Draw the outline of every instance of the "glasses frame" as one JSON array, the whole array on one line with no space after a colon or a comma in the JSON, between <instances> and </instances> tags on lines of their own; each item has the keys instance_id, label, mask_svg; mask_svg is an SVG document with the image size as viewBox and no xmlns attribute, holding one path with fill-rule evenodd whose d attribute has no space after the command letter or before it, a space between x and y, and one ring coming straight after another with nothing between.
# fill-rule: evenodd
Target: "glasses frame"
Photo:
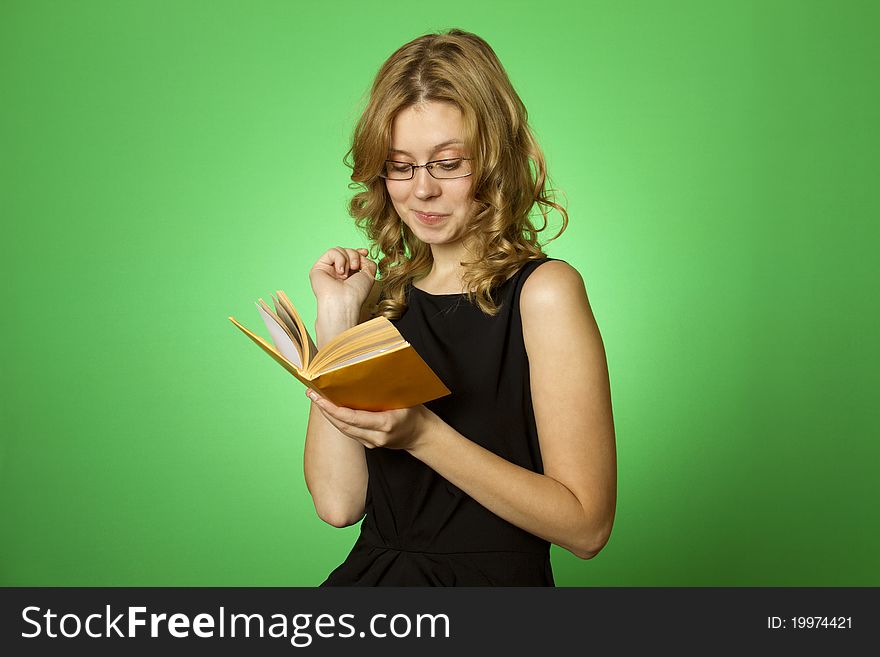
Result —
<instances>
[{"instance_id":1,"label":"glasses frame","mask_svg":"<svg viewBox=\"0 0 880 657\"><path fill-rule=\"evenodd\" d=\"M390 163L411 166L411 175L407 178L389 178L387 174L383 173L377 174L382 178L393 181L408 181L414 178L416 169L421 168L425 168L431 177L437 180L445 180L460 179L472 175L473 171L466 174L452 177L440 178L433 175L432 166L441 163L459 160L464 161L470 161L474 158L457 157L453 158L446 158L439 160L429 162L424 165L415 165L409 162L398 161L394 160L385 160L385 164Z\"/></svg>"}]
</instances>

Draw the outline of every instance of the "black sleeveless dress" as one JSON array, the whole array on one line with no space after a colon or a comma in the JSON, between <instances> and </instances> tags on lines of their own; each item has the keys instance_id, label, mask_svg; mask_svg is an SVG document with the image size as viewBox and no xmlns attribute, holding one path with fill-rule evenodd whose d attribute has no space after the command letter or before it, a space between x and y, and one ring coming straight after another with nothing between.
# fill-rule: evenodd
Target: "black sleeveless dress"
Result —
<instances>
[{"instance_id":1,"label":"black sleeveless dress","mask_svg":"<svg viewBox=\"0 0 880 657\"><path fill-rule=\"evenodd\" d=\"M365 451L369 477L365 514L358 539L345 561L333 571L321 586L554 586L549 553L550 544L498 517L404 450L377 448ZM408 310L393 324L453 393L424 405L467 438L511 462L541 474L543 469L530 393L529 367L523 339L519 302L522 286L532 271L549 258L527 262L492 295L502 305L496 317L486 316L462 294L432 295L411 285L406 288Z\"/></svg>"}]
</instances>

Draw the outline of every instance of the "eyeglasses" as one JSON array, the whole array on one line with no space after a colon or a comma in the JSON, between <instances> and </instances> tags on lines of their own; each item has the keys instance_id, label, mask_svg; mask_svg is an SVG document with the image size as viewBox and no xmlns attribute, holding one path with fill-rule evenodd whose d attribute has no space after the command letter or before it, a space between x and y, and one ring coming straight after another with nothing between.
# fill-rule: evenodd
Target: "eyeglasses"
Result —
<instances>
[{"instance_id":1,"label":"eyeglasses","mask_svg":"<svg viewBox=\"0 0 880 657\"><path fill-rule=\"evenodd\" d=\"M409 180L413 178L416 169L425 168L434 179L453 179L466 177L472 174L470 162L471 158L453 158L429 162L424 165L415 165L410 163L388 160L384 164L384 170L377 175L390 180Z\"/></svg>"}]
</instances>

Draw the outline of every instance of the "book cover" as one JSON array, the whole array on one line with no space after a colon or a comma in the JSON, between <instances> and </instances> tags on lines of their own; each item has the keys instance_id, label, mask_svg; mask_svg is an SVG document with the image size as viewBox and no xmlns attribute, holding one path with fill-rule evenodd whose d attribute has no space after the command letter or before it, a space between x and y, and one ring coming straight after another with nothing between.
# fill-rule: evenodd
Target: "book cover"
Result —
<instances>
[{"instance_id":1,"label":"book cover","mask_svg":"<svg viewBox=\"0 0 880 657\"><path fill-rule=\"evenodd\" d=\"M234 317L228 317L238 328L272 358L306 386L315 390L337 405L362 410L380 411L413 406L450 394L449 390L387 318L376 317L344 331L318 350L295 308L283 291L278 290L272 298L274 309L269 307L260 297L256 305L270 336L271 344L239 323Z\"/></svg>"}]
</instances>

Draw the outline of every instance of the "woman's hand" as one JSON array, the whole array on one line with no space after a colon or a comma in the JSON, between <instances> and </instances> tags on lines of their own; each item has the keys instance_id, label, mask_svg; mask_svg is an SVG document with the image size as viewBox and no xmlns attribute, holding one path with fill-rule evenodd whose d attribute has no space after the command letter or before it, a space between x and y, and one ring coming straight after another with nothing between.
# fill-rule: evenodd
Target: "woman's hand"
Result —
<instances>
[{"instance_id":1,"label":"woman's hand","mask_svg":"<svg viewBox=\"0 0 880 657\"><path fill-rule=\"evenodd\" d=\"M358 310L367 298L375 281L377 265L366 257L368 252L365 248L358 249L335 247L325 252L313 266L309 273L310 282L319 307L330 305Z\"/></svg>"},{"instance_id":2,"label":"woman's hand","mask_svg":"<svg viewBox=\"0 0 880 657\"><path fill-rule=\"evenodd\" d=\"M326 419L345 435L359 442L367 448L383 447L391 449L412 449L429 434L429 428L433 422L440 419L423 405L400 409L378 412L358 410L337 406L308 388L306 393L319 409Z\"/></svg>"}]
</instances>

